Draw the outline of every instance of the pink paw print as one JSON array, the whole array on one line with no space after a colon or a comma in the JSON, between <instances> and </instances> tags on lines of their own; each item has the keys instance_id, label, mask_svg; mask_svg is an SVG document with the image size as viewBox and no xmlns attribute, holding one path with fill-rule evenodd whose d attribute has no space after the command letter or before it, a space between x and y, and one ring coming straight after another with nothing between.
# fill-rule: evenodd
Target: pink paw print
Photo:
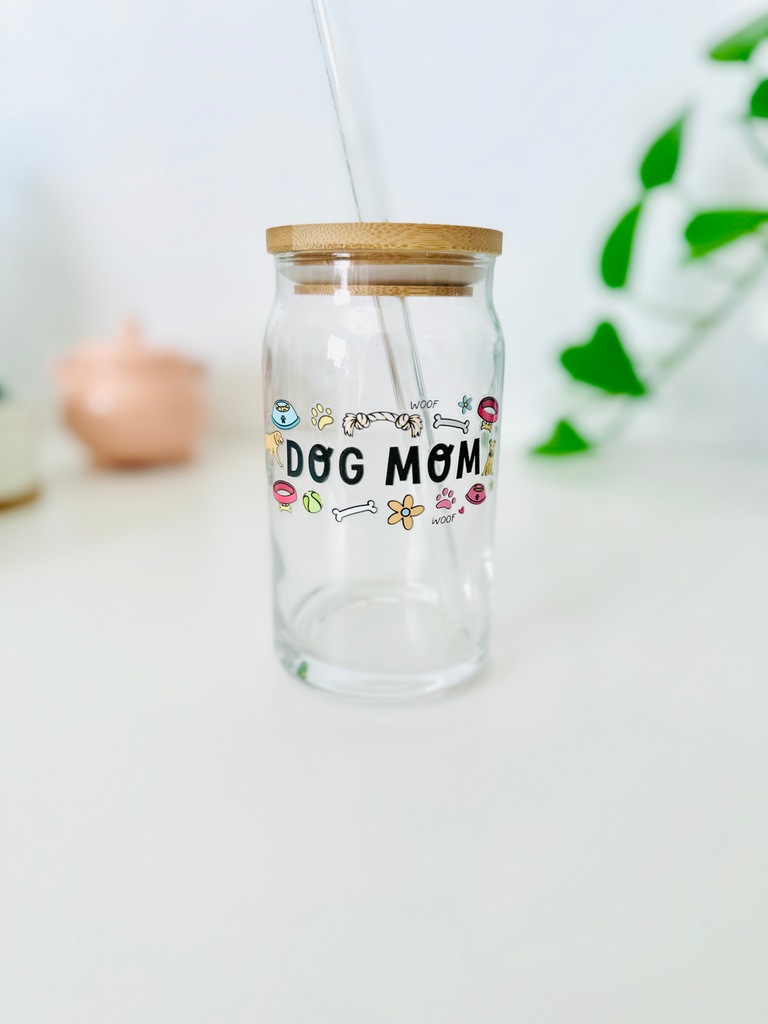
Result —
<instances>
[{"instance_id":1,"label":"pink paw print","mask_svg":"<svg viewBox=\"0 0 768 1024\"><path fill-rule=\"evenodd\" d=\"M444 488L436 497L436 508L450 510L455 501L454 491Z\"/></svg>"}]
</instances>

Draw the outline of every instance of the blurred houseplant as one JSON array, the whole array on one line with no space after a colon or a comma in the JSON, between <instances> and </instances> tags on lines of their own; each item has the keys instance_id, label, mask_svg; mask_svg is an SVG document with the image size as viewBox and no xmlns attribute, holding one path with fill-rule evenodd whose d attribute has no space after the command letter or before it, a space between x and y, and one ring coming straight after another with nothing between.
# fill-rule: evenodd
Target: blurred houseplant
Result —
<instances>
[{"instance_id":1,"label":"blurred houseplant","mask_svg":"<svg viewBox=\"0 0 768 1024\"><path fill-rule=\"evenodd\" d=\"M606 443L619 433L630 417L743 301L768 270L768 236L762 226L768 222L768 209L695 209L694 205L684 230L688 268L712 259L710 255L753 235L749 262L729 278L719 301L697 310L682 310L657 304L650 311L680 328L674 345L651 362L638 367L625 346L622 333L610 319L602 319L587 342L564 348L559 357L564 370L586 390L576 396L576 409L562 415L547 440L533 448L534 455L563 456L587 451ZM690 205L678 183L678 167L688 114L677 119L650 147L639 166L640 195L610 234L603 248L600 264L601 281L607 288L625 293L627 303L648 310L650 304L628 288L638 228L651 191L676 188L683 201ZM756 159L768 165L768 151L761 140L759 126L768 124L768 78L755 82L739 125ZM768 14L714 46L708 55L713 61L749 62L761 42L768 37ZM598 431L584 429L580 420L589 418L600 405L602 425Z\"/></svg>"}]
</instances>

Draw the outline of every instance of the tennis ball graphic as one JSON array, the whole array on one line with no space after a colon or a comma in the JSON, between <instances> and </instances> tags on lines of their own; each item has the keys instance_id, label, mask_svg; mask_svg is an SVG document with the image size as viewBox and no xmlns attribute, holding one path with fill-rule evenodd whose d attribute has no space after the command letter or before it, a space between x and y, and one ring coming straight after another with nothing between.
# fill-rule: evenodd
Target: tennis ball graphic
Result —
<instances>
[{"instance_id":1,"label":"tennis ball graphic","mask_svg":"<svg viewBox=\"0 0 768 1024\"><path fill-rule=\"evenodd\" d=\"M314 491L308 491L303 496L303 503L305 510L312 514L319 512L322 508L322 501L319 494Z\"/></svg>"}]
</instances>

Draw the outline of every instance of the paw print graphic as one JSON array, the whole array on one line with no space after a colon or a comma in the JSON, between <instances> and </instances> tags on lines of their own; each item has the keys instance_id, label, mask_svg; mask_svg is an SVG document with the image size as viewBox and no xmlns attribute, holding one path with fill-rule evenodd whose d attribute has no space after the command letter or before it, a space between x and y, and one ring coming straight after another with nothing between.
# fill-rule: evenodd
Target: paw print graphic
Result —
<instances>
[{"instance_id":1,"label":"paw print graphic","mask_svg":"<svg viewBox=\"0 0 768 1024\"><path fill-rule=\"evenodd\" d=\"M444 488L436 497L436 508L450 510L455 501L454 491L447 488Z\"/></svg>"},{"instance_id":2,"label":"paw print graphic","mask_svg":"<svg viewBox=\"0 0 768 1024\"><path fill-rule=\"evenodd\" d=\"M311 409L311 423L319 430L323 429L334 422L331 409L323 406L319 403Z\"/></svg>"}]
</instances>

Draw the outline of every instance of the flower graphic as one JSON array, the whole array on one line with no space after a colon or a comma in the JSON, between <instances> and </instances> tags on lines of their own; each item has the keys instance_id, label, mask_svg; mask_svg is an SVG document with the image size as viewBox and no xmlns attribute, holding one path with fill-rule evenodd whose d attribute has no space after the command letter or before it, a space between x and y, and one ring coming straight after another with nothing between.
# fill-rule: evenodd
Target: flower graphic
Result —
<instances>
[{"instance_id":1,"label":"flower graphic","mask_svg":"<svg viewBox=\"0 0 768 1024\"><path fill-rule=\"evenodd\" d=\"M388 502L389 508L393 510L393 514L389 516L388 522L391 526L401 522L406 530L412 529L413 523L413 517L420 515L424 510L424 506L420 505L414 505L414 497L408 493L404 498L402 503L394 500Z\"/></svg>"}]
</instances>

